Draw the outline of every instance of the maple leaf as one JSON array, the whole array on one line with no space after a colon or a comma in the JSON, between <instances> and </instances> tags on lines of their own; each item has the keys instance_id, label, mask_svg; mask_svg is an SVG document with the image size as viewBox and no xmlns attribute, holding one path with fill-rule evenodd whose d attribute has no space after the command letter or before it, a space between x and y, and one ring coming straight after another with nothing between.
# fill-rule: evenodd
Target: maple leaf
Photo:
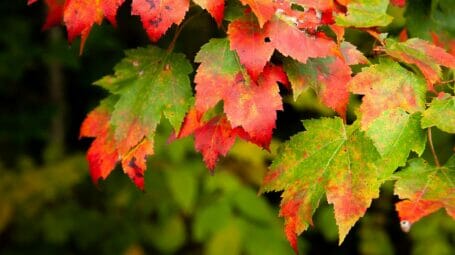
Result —
<instances>
[{"instance_id":1,"label":"maple leaf","mask_svg":"<svg viewBox=\"0 0 455 255\"><path fill-rule=\"evenodd\" d=\"M344 59L347 65L367 64L369 63L368 59L364 56L362 52L361 52L352 44L348 42L344 41L340 43L340 49Z\"/></svg>"},{"instance_id":2,"label":"maple leaf","mask_svg":"<svg viewBox=\"0 0 455 255\"><path fill-rule=\"evenodd\" d=\"M426 128L430 127L435 126L444 131L450 133L455 133L455 97L445 93L442 93L438 98L434 98L430 105L430 107L423 112L423 117L421 122L422 128Z\"/></svg>"},{"instance_id":3,"label":"maple leaf","mask_svg":"<svg viewBox=\"0 0 455 255\"><path fill-rule=\"evenodd\" d=\"M350 26L363 28L367 27L386 26L392 21L392 17L386 14L387 8L390 0L377 0L373 1L369 0L350 0L347 5L347 14L339 14L335 17L336 23L341 26L350 27Z\"/></svg>"},{"instance_id":4,"label":"maple leaf","mask_svg":"<svg viewBox=\"0 0 455 255\"><path fill-rule=\"evenodd\" d=\"M184 18L186 13L189 8L189 0L132 0L132 14L140 16L142 23L150 39L154 42L158 41L163 34L174 24L179 25Z\"/></svg>"},{"instance_id":5,"label":"maple leaf","mask_svg":"<svg viewBox=\"0 0 455 255\"><path fill-rule=\"evenodd\" d=\"M201 63L198 69L195 77L196 89L196 100L195 104L196 110L203 113L213 107L221 100L224 102L224 111L233 128L240 126L250 135L252 140L259 145L268 148L272 135L272 131L275 126L276 115L276 111L282 110L282 104L277 82L286 83L287 79L282 69L277 66L267 66L256 82L252 80L243 67L238 61L238 57L230 48L228 40L224 39L213 39L204 45L196 56L195 61Z\"/></svg>"},{"instance_id":6,"label":"maple leaf","mask_svg":"<svg viewBox=\"0 0 455 255\"><path fill-rule=\"evenodd\" d=\"M395 205L402 223L411 224L419 220L423 217L436 211L441 208L445 208L448 214L455 219L455 156L452 156L448 161L445 166L441 167L430 166L427 162L420 158L410 160L408 166L394 175L397 180L395 184L395 188L394 192L402 200Z\"/></svg>"},{"instance_id":7,"label":"maple leaf","mask_svg":"<svg viewBox=\"0 0 455 255\"><path fill-rule=\"evenodd\" d=\"M275 13L276 10L274 0L240 0L240 2L244 5L248 5L257 18L259 23L259 27L263 27L265 23L271 19Z\"/></svg>"},{"instance_id":8,"label":"maple leaf","mask_svg":"<svg viewBox=\"0 0 455 255\"><path fill-rule=\"evenodd\" d=\"M415 64L420 70L426 79L429 91L434 91L433 85L441 80L441 65L451 68L455 68L455 57L448 53L442 48L438 47L418 38L413 38L403 42L397 42L392 39L387 39L385 50L387 54L403 62L410 64Z\"/></svg>"},{"instance_id":9,"label":"maple leaf","mask_svg":"<svg viewBox=\"0 0 455 255\"><path fill-rule=\"evenodd\" d=\"M268 191L277 191L284 190L282 196L280 215L285 218L285 232L292 246L296 249L296 234L300 234L312 224L312 216L325 192L328 202L334 205L335 217L339 230L339 243L341 244L350 229L360 217L362 217L374 198L378 197L379 193L381 169L374 163L380 158L371 141L359 130L358 123L347 127L340 118L323 118L316 120L303 120L306 130L293 136L283 147L273 162L270 170L264 179L261 192Z\"/></svg>"},{"instance_id":10,"label":"maple leaf","mask_svg":"<svg viewBox=\"0 0 455 255\"><path fill-rule=\"evenodd\" d=\"M218 25L221 25L224 15L224 0L194 0L194 2L200 6L208 11L213 18L214 18Z\"/></svg>"},{"instance_id":11,"label":"maple leaf","mask_svg":"<svg viewBox=\"0 0 455 255\"><path fill-rule=\"evenodd\" d=\"M425 96L426 88L425 81L413 73L407 70L391 60L381 60L379 64L373 65L362 69L362 71L352 78L349 84L350 91L356 94L364 95L360 108L361 116L361 122L362 130L367 130L370 123L380 116L384 111L393 109L400 108L409 113L413 113L419 111L423 111L425 104Z\"/></svg>"},{"instance_id":12,"label":"maple leaf","mask_svg":"<svg viewBox=\"0 0 455 255\"><path fill-rule=\"evenodd\" d=\"M268 62L274 51L274 47L270 42L268 36L259 26L255 20L250 17L245 18L241 18L233 21L229 24L227 33L230 43L231 50L235 50L239 57L240 62L244 65L251 77L256 80L266 64Z\"/></svg>"},{"instance_id":13,"label":"maple leaf","mask_svg":"<svg viewBox=\"0 0 455 255\"><path fill-rule=\"evenodd\" d=\"M192 72L192 67L182 54L171 53L155 47L150 47L126 51L126 57L114 68L115 74L111 76L106 76L95 83L105 88L113 94L111 98L117 98L113 104L108 123L104 121L97 124L89 119L101 118L87 116L88 124L84 124L82 130L87 130L84 126L103 126L103 130L92 133L81 131L81 136L97 137L92 145L93 149L93 160L89 160L92 172L103 172L102 178L113 169L107 170L112 166L113 155L110 151L115 151L122 162L123 169L133 180L139 188L143 189L143 173L146 167L145 156L153 154L153 136L163 114L167 118L175 130L179 129L186 112L189 107L192 95L188 74ZM105 160L100 156L104 151L112 157ZM100 115L95 111L95 116Z\"/></svg>"},{"instance_id":14,"label":"maple leaf","mask_svg":"<svg viewBox=\"0 0 455 255\"><path fill-rule=\"evenodd\" d=\"M386 178L396 170L400 166L404 166L411 150L415 152L420 156L424 151L426 143L426 135L420 124L421 117L420 113L409 114L400 108L396 108L385 111L371 123L366 131L366 135L372 140L376 148L382 157L381 166L383 169L384 178Z\"/></svg>"},{"instance_id":15,"label":"maple leaf","mask_svg":"<svg viewBox=\"0 0 455 255\"><path fill-rule=\"evenodd\" d=\"M48 29L57 24L61 23L63 19L63 15L65 0L45 0L46 6L47 4L48 10L46 20L42 28L43 30ZM30 5L38 1L36 0L28 0L28 5Z\"/></svg>"},{"instance_id":16,"label":"maple leaf","mask_svg":"<svg viewBox=\"0 0 455 255\"><path fill-rule=\"evenodd\" d=\"M305 65L301 63L288 58L284 60L284 67L291 84L293 92L294 100L296 100L304 90L310 87L314 89L323 103L335 110L342 118L345 118L346 110L349 100L348 82L351 80L351 70L347 64L342 60L334 57L327 58L309 59Z\"/></svg>"}]
</instances>

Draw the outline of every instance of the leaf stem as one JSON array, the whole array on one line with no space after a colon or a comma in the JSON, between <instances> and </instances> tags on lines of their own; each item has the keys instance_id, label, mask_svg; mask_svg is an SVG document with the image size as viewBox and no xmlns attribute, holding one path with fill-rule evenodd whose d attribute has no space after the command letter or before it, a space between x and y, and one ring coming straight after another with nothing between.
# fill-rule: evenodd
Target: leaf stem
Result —
<instances>
[{"instance_id":1,"label":"leaf stem","mask_svg":"<svg viewBox=\"0 0 455 255\"><path fill-rule=\"evenodd\" d=\"M168 52L172 52L175 46L175 44L180 34L185 26L195 17L199 15L199 14L203 12L201 11L191 16L187 19L179 26L178 27L170 44L169 45L167 50Z\"/></svg>"},{"instance_id":2,"label":"leaf stem","mask_svg":"<svg viewBox=\"0 0 455 255\"><path fill-rule=\"evenodd\" d=\"M434 158L435 165L438 167L440 167L440 163L437 155L434 148L432 138L432 134L431 127L430 127L427 129L428 133L428 139L431 151Z\"/></svg>"}]
</instances>

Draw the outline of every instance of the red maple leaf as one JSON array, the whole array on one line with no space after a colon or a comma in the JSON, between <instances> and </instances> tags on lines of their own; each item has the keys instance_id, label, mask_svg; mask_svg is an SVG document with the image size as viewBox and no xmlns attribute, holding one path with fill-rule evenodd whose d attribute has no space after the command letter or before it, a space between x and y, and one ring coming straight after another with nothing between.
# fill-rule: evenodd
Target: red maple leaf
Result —
<instances>
[{"instance_id":1,"label":"red maple leaf","mask_svg":"<svg viewBox=\"0 0 455 255\"><path fill-rule=\"evenodd\" d=\"M189 0L133 0L132 5L132 14L140 16L142 23L150 39L154 42L158 41L163 34L174 24L180 24L184 18L187 11L189 7Z\"/></svg>"}]
</instances>

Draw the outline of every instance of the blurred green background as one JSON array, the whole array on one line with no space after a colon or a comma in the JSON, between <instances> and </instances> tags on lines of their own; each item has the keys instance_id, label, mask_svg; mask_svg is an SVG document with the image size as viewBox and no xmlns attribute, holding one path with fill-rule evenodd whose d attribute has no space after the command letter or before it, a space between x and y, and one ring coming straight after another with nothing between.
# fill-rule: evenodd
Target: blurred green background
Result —
<instances>
[{"instance_id":1,"label":"blurred green background","mask_svg":"<svg viewBox=\"0 0 455 255\"><path fill-rule=\"evenodd\" d=\"M334 115L331 111L318 103L313 93L309 91L296 102L291 101L288 91L282 91L285 102L285 111L279 114L271 154L250 144L238 141L226 158L220 161L214 176L209 174L202 162L201 156L195 153L191 137L168 145L169 123L162 123L156 136L156 155L150 157L145 186L146 192L140 192L120 169L116 169L108 179L95 186L91 181L84 154L91 140L78 140L79 126L85 116L107 93L91 84L103 76L112 73L113 66L122 58L124 49L147 45L149 43L138 18L130 16L129 1L119 9L117 30L106 23L93 29L87 41L83 55L79 56L79 39L68 45L64 28L58 27L42 32L46 11L43 2L26 7L26 0L0 2L0 101L0 254L119 254L130 255L153 254L294 254L283 235L283 221L278 217L279 193L257 196L260 183L279 144L293 134L303 129L300 119ZM402 233L392 204L398 199L392 195L393 183L386 183L366 215L352 230L341 247L337 246L337 230L333 217L332 207L325 202L315 214L314 227L299 238L299 250L305 254L345 254L386 255L397 254L432 255L455 254L455 223L442 211L425 218L413 226L409 234ZM432 1L415 0L406 13L396 7L389 10L396 20L387 30L395 36L406 22L411 35L430 39L429 29L445 30L444 36L452 37L455 30L455 3L451 0ZM195 52L212 37L224 36L224 32L218 29L208 14L193 6L188 15L198 15L183 30L175 49L193 60ZM441 161L445 161L451 153L455 138L434 129L434 139ZM370 52L375 43L364 33L348 31L348 39L364 51ZM176 28L172 28L159 43L163 48L167 46ZM358 98L352 98L352 106L359 103ZM424 157L431 162L431 156L427 151Z\"/></svg>"}]
</instances>

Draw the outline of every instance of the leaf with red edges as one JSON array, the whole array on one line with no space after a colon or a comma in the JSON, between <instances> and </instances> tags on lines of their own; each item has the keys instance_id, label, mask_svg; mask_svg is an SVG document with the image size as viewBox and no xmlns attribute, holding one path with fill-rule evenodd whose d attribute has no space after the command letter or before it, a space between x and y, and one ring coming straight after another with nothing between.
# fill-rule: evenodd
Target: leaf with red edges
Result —
<instances>
[{"instance_id":1,"label":"leaf with red edges","mask_svg":"<svg viewBox=\"0 0 455 255\"><path fill-rule=\"evenodd\" d=\"M224 15L224 0L194 0L194 2L200 6L208 11L213 18L214 18L218 25L221 25Z\"/></svg>"},{"instance_id":2,"label":"leaf with red edges","mask_svg":"<svg viewBox=\"0 0 455 255\"><path fill-rule=\"evenodd\" d=\"M422 111L425 107L425 96L426 90L425 81L413 73L400 66L399 64L390 60L383 60L378 64L363 68L361 72L351 79L349 86L350 91L356 94L364 95L360 108L361 118L362 130L367 130L370 123L380 116L384 111L399 108L409 113L413 113L418 111Z\"/></svg>"},{"instance_id":3,"label":"leaf with red edges","mask_svg":"<svg viewBox=\"0 0 455 255\"><path fill-rule=\"evenodd\" d=\"M230 42L231 50L235 50L239 57L240 62L244 65L251 77L255 80L258 78L259 74L263 71L264 67L269 60L273 53L274 49L273 45L270 42L268 36L259 26L255 20L250 17L245 18L241 18L233 21L229 24L227 33Z\"/></svg>"},{"instance_id":4,"label":"leaf with red edges","mask_svg":"<svg viewBox=\"0 0 455 255\"><path fill-rule=\"evenodd\" d=\"M310 87L314 89L323 103L333 109L343 118L345 118L347 106L349 101L348 83L351 78L351 69L344 61L339 58L327 58L309 59L305 65L292 59L285 59L284 63L284 67L290 81L293 91L294 101L298 98L303 91Z\"/></svg>"},{"instance_id":5,"label":"leaf with red edges","mask_svg":"<svg viewBox=\"0 0 455 255\"><path fill-rule=\"evenodd\" d=\"M395 184L395 189L394 193L402 200L395 205L402 223L411 224L419 220L423 217L436 211L441 208L445 208L448 214L455 219L455 156L451 157L444 167L431 166L421 158L412 159L407 167L394 175L397 180Z\"/></svg>"},{"instance_id":6,"label":"leaf with red edges","mask_svg":"<svg viewBox=\"0 0 455 255\"><path fill-rule=\"evenodd\" d=\"M252 80L243 67L238 61L237 56L234 52L230 50L229 42L224 39L212 39L210 42L203 46L194 61L201 63L198 69L195 77L196 89L196 99L195 106L197 110L203 113L213 107L221 100L224 102L224 111L233 128L240 126L251 136L252 141L268 149L272 134L272 131L275 126L276 114L276 110L282 110L282 104L277 82L287 83L287 79L282 69L276 66L267 66L256 82Z\"/></svg>"},{"instance_id":7,"label":"leaf with red edges","mask_svg":"<svg viewBox=\"0 0 455 255\"><path fill-rule=\"evenodd\" d=\"M385 50L387 54L403 62L410 64L415 64L420 70L426 79L429 90L434 91L433 85L440 81L442 75L440 66L444 66L450 68L455 69L455 57L448 53L444 49L417 38L413 38L403 42L397 42L391 39L386 39L386 46Z\"/></svg>"},{"instance_id":8,"label":"leaf with red edges","mask_svg":"<svg viewBox=\"0 0 455 255\"><path fill-rule=\"evenodd\" d=\"M185 17L185 15L189 8L189 0L133 0L132 5L132 14L140 16L143 25L150 39L154 42L158 41L161 37L173 24L179 25Z\"/></svg>"},{"instance_id":9,"label":"leaf with red edges","mask_svg":"<svg viewBox=\"0 0 455 255\"><path fill-rule=\"evenodd\" d=\"M261 192L268 191L279 191L283 189L280 214L285 220L285 231L288 239L296 250L296 236L306 230L312 223L312 216L318 207L320 201L325 193L328 202L334 205L335 218L339 229L339 243L341 244L350 229L365 212L373 199L379 196L379 188L383 180L379 179L382 169L375 164L380 157L370 140L360 131L357 123L350 126L345 125L340 118L324 118L316 120L304 120L305 131L293 136L282 148L273 162L271 169L264 179Z\"/></svg>"}]
</instances>

